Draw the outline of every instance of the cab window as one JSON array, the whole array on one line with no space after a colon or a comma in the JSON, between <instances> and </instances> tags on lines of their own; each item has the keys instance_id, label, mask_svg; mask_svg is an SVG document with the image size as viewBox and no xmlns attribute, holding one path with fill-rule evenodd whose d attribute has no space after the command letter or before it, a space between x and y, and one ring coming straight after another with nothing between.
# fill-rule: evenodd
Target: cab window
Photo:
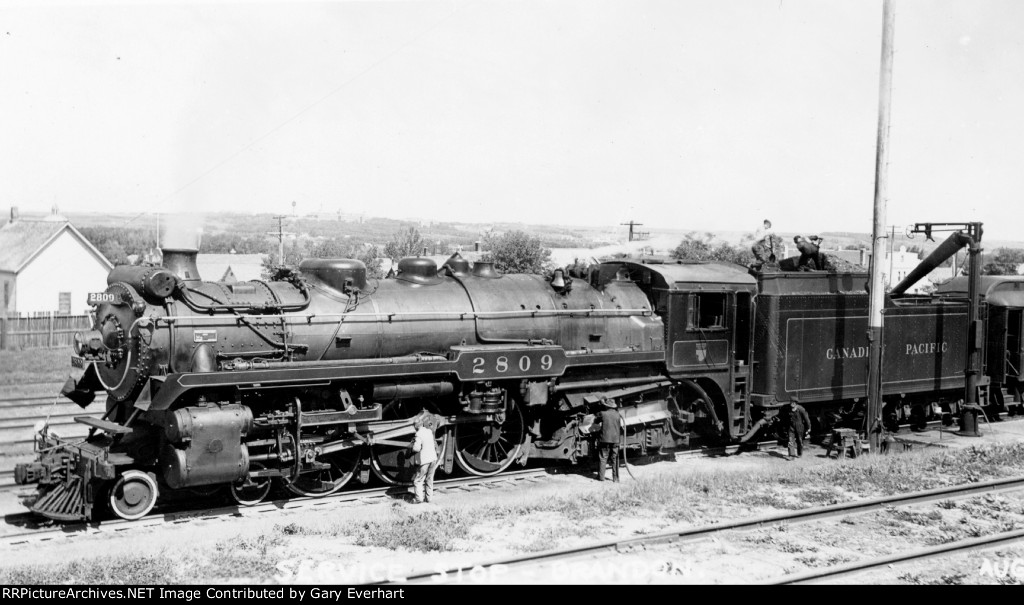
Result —
<instances>
[{"instance_id":1,"label":"cab window","mask_svg":"<svg viewBox=\"0 0 1024 605\"><path fill-rule=\"evenodd\" d=\"M688 317L688 329L695 330L703 330L726 329L727 307L727 293L702 293L691 295Z\"/></svg>"}]
</instances>

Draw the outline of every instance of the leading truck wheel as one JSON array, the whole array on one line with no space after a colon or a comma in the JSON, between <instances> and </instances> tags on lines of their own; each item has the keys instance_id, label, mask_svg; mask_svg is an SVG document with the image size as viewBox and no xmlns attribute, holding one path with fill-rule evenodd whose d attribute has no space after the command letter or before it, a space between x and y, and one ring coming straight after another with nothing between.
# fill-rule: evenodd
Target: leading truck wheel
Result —
<instances>
[{"instance_id":1,"label":"leading truck wheel","mask_svg":"<svg viewBox=\"0 0 1024 605\"><path fill-rule=\"evenodd\" d=\"M121 474L111 490L109 501L112 510L118 517L128 520L135 520L143 517L149 513L155 505L159 493L157 483L149 474L136 470L129 470Z\"/></svg>"},{"instance_id":2,"label":"leading truck wheel","mask_svg":"<svg viewBox=\"0 0 1024 605\"><path fill-rule=\"evenodd\" d=\"M466 473L477 476L489 476L497 474L505 470L518 458L525 439L525 424L521 411L514 401L509 400L506 411L495 415L494 420L488 422L456 424L454 432L456 464Z\"/></svg>"}]
</instances>

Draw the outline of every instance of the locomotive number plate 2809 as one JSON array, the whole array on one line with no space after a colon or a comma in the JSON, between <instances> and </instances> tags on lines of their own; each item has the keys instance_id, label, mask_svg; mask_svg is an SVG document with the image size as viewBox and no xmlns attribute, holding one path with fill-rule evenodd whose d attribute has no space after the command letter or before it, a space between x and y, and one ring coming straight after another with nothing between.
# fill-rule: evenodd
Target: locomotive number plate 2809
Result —
<instances>
[{"instance_id":1,"label":"locomotive number plate 2809","mask_svg":"<svg viewBox=\"0 0 1024 605\"><path fill-rule=\"evenodd\" d=\"M116 303L119 299L117 295L113 293L103 292L92 292L87 294L87 304L92 305L98 305L104 303Z\"/></svg>"},{"instance_id":2,"label":"locomotive number plate 2809","mask_svg":"<svg viewBox=\"0 0 1024 605\"><path fill-rule=\"evenodd\" d=\"M497 348L453 347L457 354L455 361L456 372L460 380L481 380L528 377L557 376L562 374L566 366L566 357L563 349L559 347L538 346L515 348Z\"/></svg>"}]
</instances>

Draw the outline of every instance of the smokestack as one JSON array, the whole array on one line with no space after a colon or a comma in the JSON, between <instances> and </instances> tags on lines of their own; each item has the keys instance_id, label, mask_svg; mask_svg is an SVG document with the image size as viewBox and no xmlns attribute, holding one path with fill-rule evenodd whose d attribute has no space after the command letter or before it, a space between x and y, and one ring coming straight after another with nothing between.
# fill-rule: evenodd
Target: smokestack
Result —
<instances>
[{"instance_id":1,"label":"smokestack","mask_svg":"<svg viewBox=\"0 0 1024 605\"><path fill-rule=\"evenodd\" d=\"M201 278L196 264L197 250L193 249L184 249L162 248L163 260L163 266L181 279L187 281L199 281Z\"/></svg>"}]
</instances>

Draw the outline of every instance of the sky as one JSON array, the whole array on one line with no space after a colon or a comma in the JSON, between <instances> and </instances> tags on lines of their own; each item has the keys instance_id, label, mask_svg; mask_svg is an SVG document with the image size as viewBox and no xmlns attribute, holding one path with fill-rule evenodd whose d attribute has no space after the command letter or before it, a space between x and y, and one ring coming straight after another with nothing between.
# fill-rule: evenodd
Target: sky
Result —
<instances>
[{"instance_id":1,"label":"sky","mask_svg":"<svg viewBox=\"0 0 1024 605\"><path fill-rule=\"evenodd\" d=\"M634 219L652 229L753 230L767 217L783 232L871 231L883 0L560 0L297 2L0 2L0 207L18 206L22 212L80 211L249 212L333 212L452 221L612 225ZM984 221L987 238L1017 240L1024 215L1024 3L1017 0L895 0L896 9L887 224L902 226L918 221Z\"/></svg>"}]
</instances>

